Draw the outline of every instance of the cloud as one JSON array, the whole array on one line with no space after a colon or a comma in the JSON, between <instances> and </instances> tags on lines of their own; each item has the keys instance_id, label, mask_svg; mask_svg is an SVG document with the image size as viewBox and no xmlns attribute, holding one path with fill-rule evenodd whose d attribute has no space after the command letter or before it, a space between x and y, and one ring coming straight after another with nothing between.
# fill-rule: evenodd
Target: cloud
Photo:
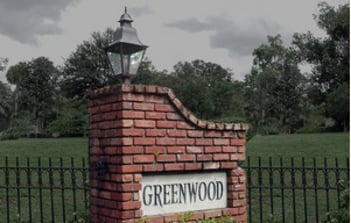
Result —
<instances>
[{"instance_id":1,"label":"cloud","mask_svg":"<svg viewBox=\"0 0 351 223\"><path fill-rule=\"evenodd\" d=\"M204 31L210 32L210 46L213 48L224 49L228 50L228 54L232 57L239 56L246 56L251 55L254 49L267 40L267 35L275 35L283 31L284 31L280 25L269 22L263 19L255 20L250 22L248 21L244 24L238 24L232 21L222 17L208 17L205 21L201 21L195 18L191 18L170 23L164 24L168 27L174 28L185 31L194 33Z\"/></svg>"},{"instance_id":2,"label":"cloud","mask_svg":"<svg viewBox=\"0 0 351 223\"><path fill-rule=\"evenodd\" d=\"M22 43L36 45L38 36L60 34L62 31L57 23L61 17L61 13L69 6L80 0L24 0L26 1L18 0L0 0L0 33L10 38Z\"/></svg>"},{"instance_id":3,"label":"cloud","mask_svg":"<svg viewBox=\"0 0 351 223\"><path fill-rule=\"evenodd\" d=\"M129 8L128 9L128 13L129 11L132 17L135 16L140 16L153 13L153 12L149 6L150 5L145 5L141 6L137 6Z\"/></svg>"}]
</instances>

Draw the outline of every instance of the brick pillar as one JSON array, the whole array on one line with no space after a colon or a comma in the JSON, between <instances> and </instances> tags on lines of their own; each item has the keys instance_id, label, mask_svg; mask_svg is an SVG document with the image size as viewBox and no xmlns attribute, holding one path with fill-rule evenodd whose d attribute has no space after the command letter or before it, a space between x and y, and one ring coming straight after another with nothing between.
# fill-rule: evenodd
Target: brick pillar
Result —
<instances>
[{"instance_id":1,"label":"brick pillar","mask_svg":"<svg viewBox=\"0 0 351 223\"><path fill-rule=\"evenodd\" d=\"M170 89L162 87L138 85L117 85L96 90L90 93L89 100L89 114L90 118L89 137L89 161L91 169L90 178L91 187L90 198L90 223L101 223L134 222L143 216L141 208L141 199L139 195L143 174L151 173L194 172L215 171L219 170L227 172L227 208L195 211L193 216L194 220L210 217L232 215L238 222L246 222L246 206L245 175L244 170L238 166L238 161L245 160L245 132L248 126L244 124L234 124L212 123L200 120L190 113L175 96ZM165 214L167 215L147 216L150 222L167 222L175 219L175 214Z\"/></svg>"}]
</instances>

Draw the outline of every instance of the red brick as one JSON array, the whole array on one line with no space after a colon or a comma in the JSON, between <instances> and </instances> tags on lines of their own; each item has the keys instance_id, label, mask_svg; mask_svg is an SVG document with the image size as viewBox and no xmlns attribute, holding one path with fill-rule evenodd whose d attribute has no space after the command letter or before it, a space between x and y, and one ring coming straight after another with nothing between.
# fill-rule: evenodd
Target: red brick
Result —
<instances>
[{"instance_id":1,"label":"red brick","mask_svg":"<svg viewBox=\"0 0 351 223\"><path fill-rule=\"evenodd\" d=\"M169 101L167 99L158 95L147 95L145 98L145 102L149 102L159 104L164 104L165 101Z\"/></svg>"},{"instance_id":2,"label":"red brick","mask_svg":"<svg viewBox=\"0 0 351 223\"><path fill-rule=\"evenodd\" d=\"M223 137L230 138L232 138L236 137L236 132L232 131L224 131L223 133Z\"/></svg>"},{"instance_id":3,"label":"red brick","mask_svg":"<svg viewBox=\"0 0 351 223\"><path fill-rule=\"evenodd\" d=\"M146 86L145 87L145 92L148 93L156 93L156 86L148 85Z\"/></svg>"},{"instance_id":4,"label":"red brick","mask_svg":"<svg viewBox=\"0 0 351 223\"><path fill-rule=\"evenodd\" d=\"M121 132L122 130L122 135L125 136L143 136L144 134L144 130L142 129L122 129Z\"/></svg>"},{"instance_id":5,"label":"red brick","mask_svg":"<svg viewBox=\"0 0 351 223\"><path fill-rule=\"evenodd\" d=\"M156 145L174 145L175 143L175 138L156 138Z\"/></svg>"},{"instance_id":6,"label":"red brick","mask_svg":"<svg viewBox=\"0 0 351 223\"><path fill-rule=\"evenodd\" d=\"M159 155L157 155L156 158L157 162L174 162L176 161L176 157L175 155L161 154Z\"/></svg>"},{"instance_id":7,"label":"red brick","mask_svg":"<svg viewBox=\"0 0 351 223\"><path fill-rule=\"evenodd\" d=\"M165 170L168 171L177 171L184 170L185 165L183 164L185 163L168 163L166 164L165 165Z\"/></svg>"},{"instance_id":8,"label":"red brick","mask_svg":"<svg viewBox=\"0 0 351 223\"><path fill-rule=\"evenodd\" d=\"M146 222L155 223L163 223L165 222L163 216L151 216L146 218L149 220Z\"/></svg>"},{"instance_id":9,"label":"red brick","mask_svg":"<svg viewBox=\"0 0 351 223\"><path fill-rule=\"evenodd\" d=\"M196 138L195 145L212 145L212 139L200 139Z\"/></svg>"},{"instance_id":10,"label":"red brick","mask_svg":"<svg viewBox=\"0 0 351 223\"><path fill-rule=\"evenodd\" d=\"M117 205L117 208L121 210L129 210L140 209L141 207L141 202L139 201L129 201L127 202L119 202L119 205Z\"/></svg>"},{"instance_id":11,"label":"red brick","mask_svg":"<svg viewBox=\"0 0 351 223\"><path fill-rule=\"evenodd\" d=\"M107 105L103 105L99 106L99 111L103 113L105 113L111 111L111 104L105 104Z\"/></svg>"},{"instance_id":12,"label":"red brick","mask_svg":"<svg viewBox=\"0 0 351 223\"><path fill-rule=\"evenodd\" d=\"M139 183L125 183L123 184L118 184L117 187L118 191L129 192L133 192L141 190L141 184Z\"/></svg>"},{"instance_id":13,"label":"red brick","mask_svg":"<svg viewBox=\"0 0 351 223\"><path fill-rule=\"evenodd\" d=\"M237 146L238 153L244 153L245 151L245 146Z\"/></svg>"},{"instance_id":14,"label":"red brick","mask_svg":"<svg viewBox=\"0 0 351 223\"><path fill-rule=\"evenodd\" d=\"M158 120L162 120L166 119L166 116L164 112L146 112L145 117L147 119Z\"/></svg>"},{"instance_id":15,"label":"red brick","mask_svg":"<svg viewBox=\"0 0 351 223\"><path fill-rule=\"evenodd\" d=\"M165 153L165 147L161 146L147 146L145 149L145 153L148 154L161 154Z\"/></svg>"},{"instance_id":16,"label":"red brick","mask_svg":"<svg viewBox=\"0 0 351 223\"><path fill-rule=\"evenodd\" d=\"M233 146L224 146L223 148L223 152L230 153L236 153L237 152L237 148Z\"/></svg>"},{"instance_id":17,"label":"red brick","mask_svg":"<svg viewBox=\"0 0 351 223\"><path fill-rule=\"evenodd\" d=\"M115 166L115 168L112 167L112 172L123 173L137 173L142 171L142 165L122 165L120 166Z\"/></svg>"},{"instance_id":18,"label":"red brick","mask_svg":"<svg viewBox=\"0 0 351 223\"><path fill-rule=\"evenodd\" d=\"M90 147L89 149L89 153L92 154L102 154L103 152L103 150L99 147Z\"/></svg>"},{"instance_id":19,"label":"red brick","mask_svg":"<svg viewBox=\"0 0 351 223\"><path fill-rule=\"evenodd\" d=\"M132 120L125 119L121 120L117 120L115 123L116 123L115 126L115 127L119 128L117 127L124 127L126 128L133 127L134 123L134 121Z\"/></svg>"},{"instance_id":20,"label":"red brick","mask_svg":"<svg viewBox=\"0 0 351 223\"><path fill-rule=\"evenodd\" d=\"M122 100L125 101L131 101L142 102L146 99L144 99L144 95L142 94L135 94L129 93L126 93L122 94Z\"/></svg>"},{"instance_id":21,"label":"red brick","mask_svg":"<svg viewBox=\"0 0 351 223\"><path fill-rule=\"evenodd\" d=\"M135 127L146 128L155 128L156 126L156 122L151 120L135 120Z\"/></svg>"},{"instance_id":22,"label":"red brick","mask_svg":"<svg viewBox=\"0 0 351 223\"><path fill-rule=\"evenodd\" d=\"M182 121L178 121L177 124L177 129L193 129L195 128L191 125L187 123Z\"/></svg>"},{"instance_id":23,"label":"red brick","mask_svg":"<svg viewBox=\"0 0 351 223\"><path fill-rule=\"evenodd\" d=\"M238 146L242 146L245 145L245 139L231 139L230 141L230 145Z\"/></svg>"},{"instance_id":24,"label":"red brick","mask_svg":"<svg viewBox=\"0 0 351 223\"><path fill-rule=\"evenodd\" d=\"M126 193L116 192L112 192L111 194L111 198L112 200L121 201L131 201L133 197L133 193L128 192Z\"/></svg>"},{"instance_id":25,"label":"red brick","mask_svg":"<svg viewBox=\"0 0 351 223\"><path fill-rule=\"evenodd\" d=\"M133 142L132 138L128 138L124 137L125 138L112 138L110 142L110 145L132 145L133 143Z\"/></svg>"},{"instance_id":26,"label":"red brick","mask_svg":"<svg viewBox=\"0 0 351 223\"><path fill-rule=\"evenodd\" d=\"M128 118L135 119L144 119L145 115L145 112L141 111L134 111L124 110L120 112L117 113L121 113L121 116L120 117L124 119L130 119Z\"/></svg>"},{"instance_id":27,"label":"red brick","mask_svg":"<svg viewBox=\"0 0 351 223\"><path fill-rule=\"evenodd\" d=\"M176 122L174 121L157 121L157 125L156 123L157 128L175 128L176 126Z\"/></svg>"},{"instance_id":28,"label":"red brick","mask_svg":"<svg viewBox=\"0 0 351 223\"><path fill-rule=\"evenodd\" d=\"M136 110L151 111L155 110L154 109L154 104L150 103L141 102L143 103L134 102L133 104L133 108Z\"/></svg>"},{"instance_id":29,"label":"red brick","mask_svg":"<svg viewBox=\"0 0 351 223\"><path fill-rule=\"evenodd\" d=\"M176 113L172 113L168 112L170 113L166 113L166 116L168 120L182 120L182 117Z\"/></svg>"},{"instance_id":30,"label":"red brick","mask_svg":"<svg viewBox=\"0 0 351 223\"><path fill-rule=\"evenodd\" d=\"M146 129L146 136L155 137L162 137L166 136L166 130L164 129Z\"/></svg>"},{"instance_id":31,"label":"red brick","mask_svg":"<svg viewBox=\"0 0 351 223\"><path fill-rule=\"evenodd\" d=\"M222 160L229 160L229 154L225 154L219 153L221 154L214 154L213 156L213 160L217 161Z\"/></svg>"},{"instance_id":32,"label":"red brick","mask_svg":"<svg viewBox=\"0 0 351 223\"><path fill-rule=\"evenodd\" d=\"M177 138L176 140L176 144L179 145L194 145L194 139L188 138Z\"/></svg>"},{"instance_id":33,"label":"red brick","mask_svg":"<svg viewBox=\"0 0 351 223\"><path fill-rule=\"evenodd\" d=\"M214 145L229 145L229 139L214 139Z\"/></svg>"},{"instance_id":34,"label":"red brick","mask_svg":"<svg viewBox=\"0 0 351 223\"><path fill-rule=\"evenodd\" d=\"M118 154L124 155L125 154L139 154L143 153L143 147L139 146L133 146L129 147L117 147L118 149Z\"/></svg>"},{"instance_id":35,"label":"red brick","mask_svg":"<svg viewBox=\"0 0 351 223\"><path fill-rule=\"evenodd\" d=\"M172 106L171 105L161 104L155 104L155 111L171 112L175 111L174 110Z\"/></svg>"},{"instance_id":36,"label":"red brick","mask_svg":"<svg viewBox=\"0 0 351 223\"><path fill-rule=\"evenodd\" d=\"M134 211L128 210L124 211L116 211L112 212L114 213L114 216L112 217L115 217L119 219L127 219L134 218ZM102 222L104 221L100 221L98 222Z\"/></svg>"},{"instance_id":37,"label":"red brick","mask_svg":"<svg viewBox=\"0 0 351 223\"><path fill-rule=\"evenodd\" d=\"M186 130L167 130L169 136L174 137L185 137L186 135Z\"/></svg>"},{"instance_id":38,"label":"red brick","mask_svg":"<svg viewBox=\"0 0 351 223\"><path fill-rule=\"evenodd\" d=\"M193 154L177 154L177 160L182 162L183 161L194 161L195 159L195 155Z\"/></svg>"},{"instance_id":39,"label":"red brick","mask_svg":"<svg viewBox=\"0 0 351 223\"><path fill-rule=\"evenodd\" d=\"M203 169L208 170L212 170L219 169L220 167L220 163L218 162L210 162L208 163L203 163Z\"/></svg>"},{"instance_id":40,"label":"red brick","mask_svg":"<svg viewBox=\"0 0 351 223\"><path fill-rule=\"evenodd\" d=\"M167 152L172 154L173 153L185 153L185 147L183 146L170 146L167 148Z\"/></svg>"},{"instance_id":41,"label":"red brick","mask_svg":"<svg viewBox=\"0 0 351 223\"><path fill-rule=\"evenodd\" d=\"M205 131L205 137L221 137L221 132L219 131Z\"/></svg>"},{"instance_id":42,"label":"red brick","mask_svg":"<svg viewBox=\"0 0 351 223\"><path fill-rule=\"evenodd\" d=\"M205 149L205 153L217 153L222 152L222 147L218 146L206 146Z\"/></svg>"},{"instance_id":43,"label":"red brick","mask_svg":"<svg viewBox=\"0 0 351 223\"><path fill-rule=\"evenodd\" d=\"M134 158L134 163L153 163L155 160L154 155L135 155Z\"/></svg>"},{"instance_id":44,"label":"red brick","mask_svg":"<svg viewBox=\"0 0 351 223\"><path fill-rule=\"evenodd\" d=\"M111 120L113 120L117 118L117 116L116 112L110 112L106 113L103 113L102 115L102 119L106 121Z\"/></svg>"},{"instance_id":45,"label":"red brick","mask_svg":"<svg viewBox=\"0 0 351 223\"><path fill-rule=\"evenodd\" d=\"M143 171L146 172L160 172L164 170L164 168L163 164L147 164L143 165Z\"/></svg>"},{"instance_id":46,"label":"red brick","mask_svg":"<svg viewBox=\"0 0 351 223\"><path fill-rule=\"evenodd\" d=\"M133 156L127 155L119 156L121 155L116 156L117 153L112 154L112 155L110 159L110 162L113 164L132 164L133 160L132 157ZM106 154L108 154L107 152Z\"/></svg>"},{"instance_id":47,"label":"red brick","mask_svg":"<svg viewBox=\"0 0 351 223\"><path fill-rule=\"evenodd\" d=\"M155 143L155 138L146 138L142 137L140 138L134 138L134 145L154 145Z\"/></svg>"},{"instance_id":48,"label":"red brick","mask_svg":"<svg viewBox=\"0 0 351 223\"><path fill-rule=\"evenodd\" d=\"M200 163L185 163L185 170L198 170L202 169L202 164Z\"/></svg>"},{"instance_id":49,"label":"red brick","mask_svg":"<svg viewBox=\"0 0 351 223\"><path fill-rule=\"evenodd\" d=\"M196 157L197 157L197 161L211 161L213 157L212 154L197 154Z\"/></svg>"},{"instance_id":50,"label":"red brick","mask_svg":"<svg viewBox=\"0 0 351 223\"><path fill-rule=\"evenodd\" d=\"M202 153L204 152L204 148L203 147L195 146L187 146L186 149L187 153Z\"/></svg>"},{"instance_id":51,"label":"red brick","mask_svg":"<svg viewBox=\"0 0 351 223\"><path fill-rule=\"evenodd\" d=\"M203 131L195 130L188 130L188 137L203 137Z\"/></svg>"},{"instance_id":52,"label":"red brick","mask_svg":"<svg viewBox=\"0 0 351 223\"><path fill-rule=\"evenodd\" d=\"M206 210L204 213L205 218L211 218L218 217L222 216L222 211L220 210Z\"/></svg>"},{"instance_id":53,"label":"red brick","mask_svg":"<svg viewBox=\"0 0 351 223\"><path fill-rule=\"evenodd\" d=\"M115 174L111 174L111 180L115 181L116 182L132 182L133 180L133 174L127 174L113 173Z\"/></svg>"},{"instance_id":54,"label":"red brick","mask_svg":"<svg viewBox=\"0 0 351 223\"><path fill-rule=\"evenodd\" d=\"M221 162L221 168L226 169L232 169L237 167L237 163L235 162Z\"/></svg>"}]
</instances>

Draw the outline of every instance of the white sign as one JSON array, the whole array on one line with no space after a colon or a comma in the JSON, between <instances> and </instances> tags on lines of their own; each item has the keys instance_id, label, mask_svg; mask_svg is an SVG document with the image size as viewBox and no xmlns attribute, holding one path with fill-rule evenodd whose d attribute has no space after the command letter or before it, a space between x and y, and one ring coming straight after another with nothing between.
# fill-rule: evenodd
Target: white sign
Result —
<instances>
[{"instance_id":1,"label":"white sign","mask_svg":"<svg viewBox=\"0 0 351 223\"><path fill-rule=\"evenodd\" d=\"M186 174L157 175L147 176L143 176L142 181L142 189L140 192L140 197L142 201L142 209L144 215L152 215L172 213L221 208L227 208L227 178L225 172L220 172L218 173L208 173Z\"/></svg>"}]
</instances>

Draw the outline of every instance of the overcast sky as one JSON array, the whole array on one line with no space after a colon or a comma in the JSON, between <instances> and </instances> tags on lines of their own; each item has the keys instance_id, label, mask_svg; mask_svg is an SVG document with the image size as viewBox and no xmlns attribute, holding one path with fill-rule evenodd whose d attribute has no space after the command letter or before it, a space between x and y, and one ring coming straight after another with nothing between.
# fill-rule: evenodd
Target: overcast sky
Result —
<instances>
[{"instance_id":1,"label":"overcast sky","mask_svg":"<svg viewBox=\"0 0 351 223\"><path fill-rule=\"evenodd\" d=\"M325 33L317 27L312 15L318 13L318 4L320 0L188 0L77 0L0 0L0 57L9 57L9 66L22 61L27 61L40 56L45 56L52 60L56 65L62 65L64 61L76 48L82 41L90 38L90 34L95 31L103 31L108 27L116 28L119 24L117 22L120 16L124 11L124 6L128 6L128 11L134 20L133 26L137 29L140 40L149 47L146 54L158 70L166 69L171 71L173 66L180 61L188 61L196 59L201 59L219 64L224 67L232 70L236 79L240 79L249 72L252 64L252 51L261 44L266 42L266 35L272 35L281 34L286 45L290 44L292 34L296 32L305 32L309 30L316 35L321 36ZM326 0L330 5L345 4L348 0ZM0 80L6 80L4 71L0 76Z\"/></svg>"}]
</instances>

